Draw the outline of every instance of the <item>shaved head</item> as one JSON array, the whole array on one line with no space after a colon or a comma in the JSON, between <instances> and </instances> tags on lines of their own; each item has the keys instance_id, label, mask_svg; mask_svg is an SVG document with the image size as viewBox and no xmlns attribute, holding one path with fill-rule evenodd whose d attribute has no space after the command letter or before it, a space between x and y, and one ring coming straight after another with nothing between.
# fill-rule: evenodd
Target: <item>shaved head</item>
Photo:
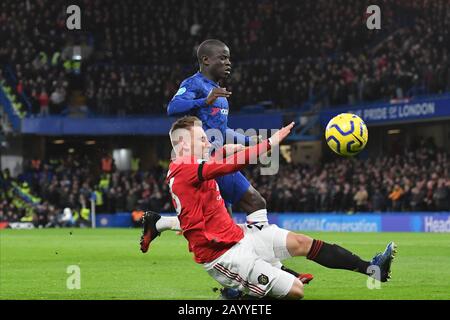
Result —
<instances>
[{"instance_id":1,"label":"shaved head","mask_svg":"<svg viewBox=\"0 0 450 320\"><path fill-rule=\"evenodd\" d=\"M197 50L197 57L199 64L200 72L208 78L216 82L218 82L226 78L230 75L231 69L231 61L230 51L227 45L221 41L216 39L209 39L202 42L199 46Z\"/></svg>"},{"instance_id":2,"label":"shaved head","mask_svg":"<svg viewBox=\"0 0 450 320\"><path fill-rule=\"evenodd\" d=\"M202 64L202 57L206 56L209 57L214 53L214 49L220 48L227 47L226 44L219 40L215 39L209 39L204 41L199 45L199 46L197 50L197 57L199 64Z\"/></svg>"}]
</instances>

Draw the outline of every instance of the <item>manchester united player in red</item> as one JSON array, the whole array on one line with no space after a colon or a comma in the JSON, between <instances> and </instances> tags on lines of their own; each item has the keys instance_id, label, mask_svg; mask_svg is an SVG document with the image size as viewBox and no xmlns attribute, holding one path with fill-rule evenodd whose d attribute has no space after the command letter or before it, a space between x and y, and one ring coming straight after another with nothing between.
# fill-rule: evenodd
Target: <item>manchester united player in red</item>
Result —
<instances>
[{"instance_id":1,"label":"manchester united player in red","mask_svg":"<svg viewBox=\"0 0 450 320\"><path fill-rule=\"evenodd\" d=\"M215 178L241 169L272 148L276 147L290 133L293 123L281 129L270 138L255 146L247 148L236 145L228 145L218 152L215 158L208 159L210 144L198 118L190 116L179 119L173 124L170 135L175 154L169 167L167 179L183 233L189 244L189 250L193 253L196 262L202 264L207 272L223 286L237 289L251 296L298 299L303 297L303 283L293 275L274 266L274 262L296 256L304 256L326 267L350 270L377 277L382 281L387 281L390 275L390 267L395 251L394 243L389 243L384 253L376 255L371 262L365 261L342 247L279 228L275 225L261 224L249 224L243 227L236 224L228 213L216 182ZM218 159L221 155L229 156L224 159Z\"/></svg>"}]
</instances>

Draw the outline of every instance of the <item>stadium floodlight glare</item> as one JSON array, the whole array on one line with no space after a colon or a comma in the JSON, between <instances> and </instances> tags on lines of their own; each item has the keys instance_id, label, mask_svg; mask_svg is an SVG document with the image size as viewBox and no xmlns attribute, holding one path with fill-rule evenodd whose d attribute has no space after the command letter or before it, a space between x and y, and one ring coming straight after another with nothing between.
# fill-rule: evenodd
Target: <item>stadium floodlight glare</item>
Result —
<instances>
[{"instance_id":1,"label":"stadium floodlight glare","mask_svg":"<svg viewBox=\"0 0 450 320\"><path fill-rule=\"evenodd\" d=\"M85 144L88 145L95 145L96 143L96 141L94 140L89 140L85 141Z\"/></svg>"},{"instance_id":2,"label":"stadium floodlight glare","mask_svg":"<svg viewBox=\"0 0 450 320\"><path fill-rule=\"evenodd\" d=\"M62 139L57 139L52 142L55 144L64 144L65 141Z\"/></svg>"}]
</instances>

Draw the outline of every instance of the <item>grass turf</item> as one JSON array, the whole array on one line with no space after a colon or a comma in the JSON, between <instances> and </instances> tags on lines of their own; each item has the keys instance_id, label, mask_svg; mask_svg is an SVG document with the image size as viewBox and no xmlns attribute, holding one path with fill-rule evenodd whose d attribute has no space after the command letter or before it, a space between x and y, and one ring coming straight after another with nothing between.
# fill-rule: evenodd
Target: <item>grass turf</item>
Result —
<instances>
[{"instance_id":1,"label":"grass turf","mask_svg":"<svg viewBox=\"0 0 450 320\"><path fill-rule=\"evenodd\" d=\"M183 299L216 299L218 295L211 289L219 286L192 258L184 238L172 232L165 232L153 242L147 255L139 251L140 229L45 229L41 230L0 230L0 299L162 299L166 300ZM327 269L301 257L288 260L285 265L298 271L312 273L316 278L305 288L305 299L450 299L450 234L412 233L306 233L313 237L336 243L356 253L365 259L370 259L376 253L382 251L390 239L398 243L398 253L392 267L392 281L381 285L381 289L367 289L367 277L352 272ZM81 271L81 290L68 290L66 284L69 275L66 268L71 265L78 265Z\"/></svg>"}]
</instances>

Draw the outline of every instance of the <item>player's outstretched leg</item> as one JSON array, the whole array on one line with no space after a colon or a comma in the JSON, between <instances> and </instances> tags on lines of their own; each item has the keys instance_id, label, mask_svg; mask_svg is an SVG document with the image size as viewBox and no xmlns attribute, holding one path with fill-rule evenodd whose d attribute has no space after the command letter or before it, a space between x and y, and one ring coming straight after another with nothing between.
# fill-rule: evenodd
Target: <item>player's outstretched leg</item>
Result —
<instances>
[{"instance_id":1,"label":"player's outstretched leg","mask_svg":"<svg viewBox=\"0 0 450 320\"><path fill-rule=\"evenodd\" d=\"M143 225L143 231L140 242L141 247L141 251L144 253L148 251L148 248L151 242L164 231L168 230L177 231L181 231L180 223L177 216L162 216L156 212L150 211L146 211L142 219Z\"/></svg>"},{"instance_id":2,"label":"player's outstretched leg","mask_svg":"<svg viewBox=\"0 0 450 320\"><path fill-rule=\"evenodd\" d=\"M379 268L380 274L379 272L380 281L383 282L389 281L391 277L391 264L393 259L394 259L397 252L397 246L394 242L390 242L386 247L385 251L382 253L378 253L371 261L371 265ZM376 271L374 268L373 273L374 271L373 277L378 276Z\"/></svg>"},{"instance_id":3,"label":"player's outstretched leg","mask_svg":"<svg viewBox=\"0 0 450 320\"><path fill-rule=\"evenodd\" d=\"M140 248L143 253L147 252L151 242L161 233L157 230L156 223L162 218L158 213L150 211L146 211L142 219L143 229L140 241Z\"/></svg>"},{"instance_id":4,"label":"player's outstretched leg","mask_svg":"<svg viewBox=\"0 0 450 320\"><path fill-rule=\"evenodd\" d=\"M371 261L362 260L359 256L338 245L327 243L321 240L313 239L305 235L289 232L287 240L287 247L291 256L306 256L308 259L328 268L349 270L354 271L371 276L375 278L379 276L379 281L384 282L388 281L391 272L390 267L396 253L396 245L392 242L388 244L384 252L375 256ZM381 271L376 273L376 267Z\"/></svg>"}]
</instances>

